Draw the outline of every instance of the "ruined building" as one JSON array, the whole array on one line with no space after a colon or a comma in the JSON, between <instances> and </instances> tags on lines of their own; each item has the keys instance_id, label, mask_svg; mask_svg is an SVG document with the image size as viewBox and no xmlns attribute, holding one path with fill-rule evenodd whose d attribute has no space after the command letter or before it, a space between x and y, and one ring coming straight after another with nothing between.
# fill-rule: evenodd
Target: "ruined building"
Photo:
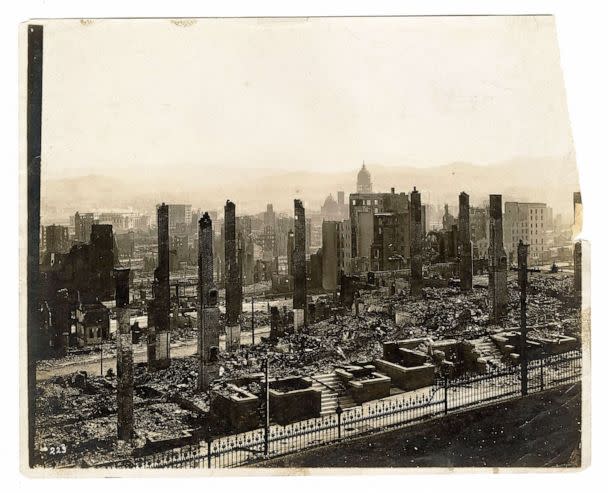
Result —
<instances>
[{"instance_id":1,"label":"ruined building","mask_svg":"<svg viewBox=\"0 0 608 493\"><path fill-rule=\"evenodd\" d=\"M148 365L149 371L168 367L170 363L170 321L169 317L170 309L169 248L169 210L167 205L163 203L157 209L158 249L158 260L157 267L154 272L154 279L152 284L153 298L149 304L148 309Z\"/></svg>"},{"instance_id":2,"label":"ruined building","mask_svg":"<svg viewBox=\"0 0 608 493\"><path fill-rule=\"evenodd\" d=\"M112 226L93 224L90 243L78 244L74 245L67 254L53 253L40 265L40 288L41 308L44 315L44 322L41 335L41 345L44 349L44 354L62 356L69 345L84 345L97 344L109 337L109 319L108 310L100 302L113 299L114 283L112 273L115 262L114 246ZM76 312L76 320L72 321L71 312ZM74 321L76 333L70 332Z\"/></svg>"},{"instance_id":3,"label":"ruined building","mask_svg":"<svg viewBox=\"0 0 608 493\"><path fill-rule=\"evenodd\" d=\"M287 271L289 287L289 291L293 290L293 274L294 276L293 267L293 262L294 240L294 235L293 230L290 229L287 235L287 250L286 254L287 256Z\"/></svg>"},{"instance_id":4,"label":"ruined building","mask_svg":"<svg viewBox=\"0 0 608 493\"><path fill-rule=\"evenodd\" d=\"M339 255L338 251L339 247L339 227L340 223L337 221L326 221L324 220L322 224L322 286L325 291L336 291L339 279Z\"/></svg>"},{"instance_id":5,"label":"ruined building","mask_svg":"<svg viewBox=\"0 0 608 493\"><path fill-rule=\"evenodd\" d=\"M67 348L69 345L70 325L70 305L68 289L60 289L57 293L53 311L51 317L50 344L51 352L50 354L56 357L62 357L66 355Z\"/></svg>"},{"instance_id":6,"label":"ruined building","mask_svg":"<svg viewBox=\"0 0 608 493\"><path fill-rule=\"evenodd\" d=\"M74 245L66 255L55 254L40 266L42 286L42 298L52 305L58 290L67 288L72 302L80 301L84 303L92 303L99 300L106 301L113 298L114 292L112 273L115 263L114 239L111 225L99 225L93 224L91 231L89 243Z\"/></svg>"},{"instance_id":7,"label":"ruined building","mask_svg":"<svg viewBox=\"0 0 608 493\"><path fill-rule=\"evenodd\" d=\"M75 235L75 241L78 243L85 243L89 242L91 234L92 229L92 225L96 223L93 213L82 213L76 212L74 217Z\"/></svg>"},{"instance_id":8,"label":"ruined building","mask_svg":"<svg viewBox=\"0 0 608 493\"><path fill-rule=\"evenodd\" d=\"M399 268L399 262L395 260L389 262L388 257L396 259L403 256L404 261L409 258L410 214L410 206L407 194L403 193L395 193L394 187L390 193L363 193L351 194L349 198L349 212L351 231L350 239L351 255L351 272L364 272L370 270L377 270L379 264L386 265L385 270L393 270ZM390 230L384 238L382 224L386 224ZM386 241L390 236L395 242Z\"/></svg>"},{"instance_id":9,"label":"ruined building","mask_svg":"<svg viewBox=\"0 0 608 493\"><path fill-rule=\"evenodd\" d=\"M410 264L411 268L410 277L410 296L415 299L420 298L422 294L423 275L422 270L422 222L421 199L420 193L414 188L410 195L411 206L410 227L410 250L411 260Z\"/></svg>"},{"instance_id":10,"label":"ruined building","mask_svg":"<svg viewBox=\"0 0 608 493\"><path fill-rule=\"evenodd\" d=\"M473 246L473 259L487 258L487 254L489 246L488 235L488 211L486 207L469 207L470 223L470 229L471 239Z\"/></svg>"},{"instance_id":11,"label":"ruined building","mask_svg":"<svg viewBox=\"0 0 608 493\"><path fill-rule=\"evenodd\" d=\"M223 221L214 220L212 218L214 230L214 243L213 247L214 255L214 274L217 284L218 285L223 287L225 283L225 277L226 273L225 266L225 246L224 242L225 238L224 226Z\"/></svg>"},{"instance_id":12,"label":"ruined building","mask_svg":"<svg viewBox=\"0 0 608 493\"><path fill-rule=\"evenodd\" d=\"M490 199L489 240L488 262L489 278L488 290L490 301L490 319L497 322L506 315L507 309L507 257L503 245L502 206L502 195L496 194L491 194Z\"/></svg>"},{"instance_id":13,"label":"ruined building","mask_svg":"<svg viewBox=\"0 0 608 493\"><path fill-rule=\"evenodd\" d=\"M462 291L470 291L472 288L473 274L472 247L470 231L469 206L469 195L463 192L459 196L458 236L459 265L460 277L460 287Z\"/></svg>"},{"instance_id":14,"label":"ruined building","mask_svg":"<svg viewBox=\"0 0 608 493\"><path fill-rule=\"evenodd\" d=\"M319 289L323 287L323 251L320 247L315 253L311 253L307 262L307 289ZM311 319L306 322L312 323ZM310 314L307 310L307 314L310 315Z\"/></svg>"},{"instance_id":15,"label":"ruined building","mask_svg":"<svg viewBox=\"0 0 608 493\"><path fill-rule=\"evenodd\" d=\"M198 332L198 347L199 369L197 386L201 390L206 390L214 379L218 378L219 372L218 358L219 352L219 336L220 332L219 317L219 308L217 304L217 289L215 289L213 267L214 262L213 249L213 227L211 218L206 212L199 221L198 244L198 279L197 292L198 308L197 312Z\"/></svg>"},{"instance_id":16,"label":"ruined building","mask_svg":"<svg viewBox=\"0 0 608 493\"><path fill-rule=\"evenodd\" d=\"M76 309L76 340L75 342L78 347L93 346L100 344L101 342L110 338L110 316L108 308L100 302L92 303L80 303Z\"/></svg>"},{"instance_id":17,"label":"ruined building","mask_svg":"<svg viewBox=\"0 0 608 493\"><path fill-rule=\"evenodd\" d=\"M339 263L338 270L339 272L350 273L352 268L352 250L351 239L352 229L350 219L339 222L339 234L338 238L339 242L338 247L338 259Z\"/></svg>"},{"instance_id":18,"label":"ruined building","mask_svg":"<svg viewBox=\"0 0 608 493\"><path fill-rule=\"evenodd\" d=\"M191 223L192 217L192 206L189 204L167 204L168 223L168 227L171 233L182 231L180 232L185 233L187 226Z\"/></svg>"},{"instance_id":19,"label":"ruined building","mask_svg":"<svg viewBox=\"0 0 608 493\"><path fill-rule=\"evenodd\" d=\"M442 218L442 226L444 231L451 231L452 227L456 224L456 220L452 214L450 214L448 204L444 204L444 214Z\"/></svg>"},{"instance_id":20,"label":"ruined building","mask_svg":"<svg viewBox=\"0 0 608 493\"><path fill-rule=\"evenodd\" d=\"M238 251L238 262L241 279L241 286L246 286L254 283L254 267L255 263L254 254L254 244L252 230L252 220L251 216L237 217L236 227L237 229Z\"/></svg>"},{"instance_id":21,"label":"ruined building","mask_svg":"<svg viewBox=\"0 0 608 493\"><path fill-rule=\"evenodd\" d=\"M404 269L406 264L409 251L409 236L410 230L408 222L409 218L409 214L405 212L383 212L373 214L373 239L370 252L370 269L373 271L380 271Z\"/></svg>"},{"instance_id":22,"label":"ruined building","mask_svg":"<svg viewBox=\"0 0 608 493\"><path fill-rule=\"evenodd\" d=\"M224 220L225 242L226 281L225 285L226 301L226 351L237 350L240 346L240 319L242 300L242 290L238 263L237 262L237 249L236 226L235 204L228 199L225 206Z\"/></svg>"},{"instance_id":23,"label":"ruined building","mask_svg":"<svg viewBox=\"0 0 608 493\"><path fill-rule=\"evenodd\" d=\"M134 387L132 333L131 335L129 300L129 284L130 268L116 268L114 273L116 288L117 332L116 336L117 372L117 425L118 439L128 441L133 437L134 423L134 414L133 395Z\"/></svg>"},{"instance_id":24,"label":"ruined building","mask_svg":"<svg viewBox=\"0 0 608 493\"><path fill-rule=\"evenodd\" d=\"M41 229L41 243L40 241L41 250L45 255L58 254L65 254L69 252L71 246L69 238L68 229L66 226L56 225L52 225L46 226Z\"/></svg>"},{"instance_id":25,"label":"ruined building","mask_svg":"<svg viewBox=\"0 0 608 493\"><path fill-rule=\"evenodd\" d=\"M305 210L301 200L295 198L294 203L294 224L295 228L294 239L293 264L294 280L293 306L294 318L294 331L302 330L306 323L306 305L307 301L306 270L306 231Z\"/></svg>"},{"instance_id":26,"label":"ruined building","mask_svg":"<svg viewBox=\"0 0 608 493\"><path fill-rule=\"evenodd\" d=\"M517 252L519 240L529 245L528 254L530 264L536 265L544 261L548 261L549 253L547 234L551 220L551 212L545 203L506 202L504 217L504 245L507 257L513 264L517 256Z\"/></svg>"},{"instance_id":27,"label":"ruined building","mask_svg":"<svg viewBox=\"0 0 608 493\"><path fill-rule=\"evenodd\" d=\"M289 232L293 230L293 217L277 217L276 222L275 247L276 255L280 257L284 257L288 255L288 244L287 246Z\"/></svg>"}]
</instances>

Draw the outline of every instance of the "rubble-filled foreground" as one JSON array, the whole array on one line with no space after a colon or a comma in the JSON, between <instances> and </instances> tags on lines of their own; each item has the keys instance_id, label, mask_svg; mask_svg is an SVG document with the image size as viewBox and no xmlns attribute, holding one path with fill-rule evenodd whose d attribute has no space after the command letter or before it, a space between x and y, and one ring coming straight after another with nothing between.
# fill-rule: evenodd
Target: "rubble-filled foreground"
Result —
<instances>
[{"instance_id":1,"label":"rubble-filled foreground","mask_svg":"<svg viewBox=\"0 0 608 493\"><path fill-rule=\"evenodd\" d=\"M229 380L261 372L264 359L268 358L270 376L312 375L326 372L351 361L366 361L382 356L382 342L410 338L431 337L436 340L447 339L482 339L496 332L518 327L519 294L515 278L509 278L509 314L499 326L490 324L488 316L487 288L476 282L472 291L464 294L457 288L424 288L422 299L413 301L404 294L387 295L381 290L362 291L360 299L359 316L349 315L337 316L309 326L305 332L289 334L272 343L268 341L220 355L221 377L216 386L220 387ZM143 362L135 366L135 439L130 448L117 448L116 381L112 376L105 378L78 373L63 377L56 377L38 383L36 401L36 446L42 463L69 466L82 466L102 463L135 453L146 453L154 450L154 445L162 442L166 445L190 436L195 440L204 433L209 406L209 394L196 392L197 368L196 356L173 360L169 368L150 373ZM571 304L572 277L564 273L534 273L529 276L528 319L531 337L566 335L578 337L580 333L580 310ZM263 390L258 387L248 389L256 395Z\"/></svg>"}]
</instances>

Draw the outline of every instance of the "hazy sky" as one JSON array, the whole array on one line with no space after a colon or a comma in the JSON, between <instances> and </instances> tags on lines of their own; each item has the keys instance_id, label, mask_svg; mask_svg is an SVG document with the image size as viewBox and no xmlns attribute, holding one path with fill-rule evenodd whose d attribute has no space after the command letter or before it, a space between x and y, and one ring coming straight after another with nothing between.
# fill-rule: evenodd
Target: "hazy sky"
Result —
<instances>
[{"instance_id":1,"label":"hazy sky","mask_svg":"<svg viewBox=\"0 0 608 493\"><path fill-rule=\"evenodd\" d=\"M175 23L165 20L65 21L46 24L44 44L43 168L45 177L97 173L114 174L123 169L150 174L199 169L237 168L304 169L337 171L357 168L362 160L376 164L431 166L457 161L493 163L519 156L562 156L573 152L553 17L414 17L410 18L253 19L179 21Z\"/></svg>"}]
</instances>

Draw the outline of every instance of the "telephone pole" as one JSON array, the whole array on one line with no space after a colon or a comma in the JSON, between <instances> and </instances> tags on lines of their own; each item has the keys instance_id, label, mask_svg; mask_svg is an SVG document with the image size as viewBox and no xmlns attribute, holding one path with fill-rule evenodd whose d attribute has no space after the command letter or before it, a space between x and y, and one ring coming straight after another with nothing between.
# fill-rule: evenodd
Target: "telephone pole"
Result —
<instances>
[{"instance_id":1,"label":"telephone pole","mask_svg":"<svg viewBox=\"0 0 608 493\"><path fill-rule=\"evenodd\" d=\"M528 246L520 238L517 250L518 260L518 279L520 291L520 353L521 375L521 392L523 397L528 394L528 370L527 337L527 295L528 273L527 264Z\"/></svg>"}]
</instances>

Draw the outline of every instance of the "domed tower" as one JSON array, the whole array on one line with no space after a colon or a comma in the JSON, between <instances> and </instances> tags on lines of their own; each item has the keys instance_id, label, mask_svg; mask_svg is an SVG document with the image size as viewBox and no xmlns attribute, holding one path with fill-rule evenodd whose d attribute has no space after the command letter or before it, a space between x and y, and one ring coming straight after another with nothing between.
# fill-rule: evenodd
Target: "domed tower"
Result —
<instances>
[{"instance_id":1,"label":"domed tower","mask_svg":"<svg viewBox=\"0 0 608 493\"><path fill-rule=\"evenodd\" d=\"M321 214L324 219L329 220L336 220L339 215L339 208L338 204L331 194L325 199L324 203L321 207Z\"/></svg>"},{"instance_id":2,"label":"domed tower","mask_svg":"<svg viewBox=\"0 0 608 493\"><path fill-rule=\"evenodd\" d=\"M362 167L357 176L357 193L372 193L372 187L371 176L364 163L363 163Z\"/></svg>"}]
</instances>

